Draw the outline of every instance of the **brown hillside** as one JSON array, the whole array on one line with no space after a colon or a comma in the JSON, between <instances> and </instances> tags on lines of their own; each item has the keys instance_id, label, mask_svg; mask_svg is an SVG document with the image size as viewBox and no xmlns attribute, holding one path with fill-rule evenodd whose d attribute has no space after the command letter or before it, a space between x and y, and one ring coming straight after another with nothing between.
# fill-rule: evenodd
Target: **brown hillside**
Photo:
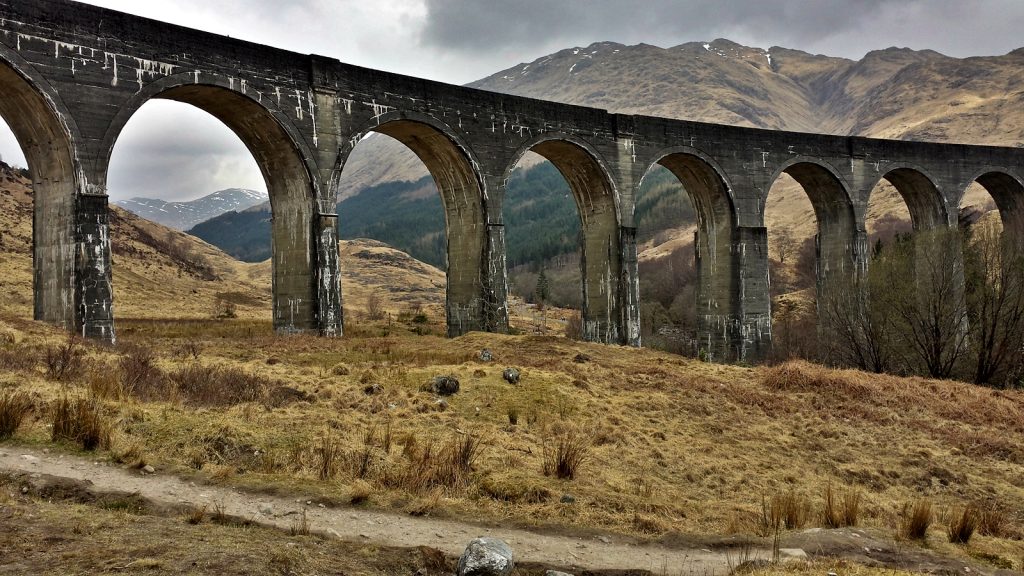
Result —
<instances>
[{"instance_id":1,"label":"brown hillside","mask_svg":"<svg viewBox=\"0 0 1024 576\"><path fill-rule=\"evenodd\" d=\"M470 86L493 91L603 108L613 111L776 129L977 144L1024 145L1024 115L1020 112L1024 89L1024 50L1002 56L956 59L935 52L893 48L871 52L858 62L778 47L763 50L721 39L706 43L694 42L666 49L644 44L633 46L604 42L565 50L496 73ZM358 193L365 187L393 179L415 180L427 174L425 169L405 147L386 137L373 137L359 146L346 167L343 197ZM813 236L815 219L809 201L793 180L782 178L769 198L766 221L773 238L784 229L800 240ZM869 232L892 229L893 222L909 221L909 214L894 188L880 186L869 209ZM964 204L982 206L991 204L983 190L974 190Z\"/></svg>"}]
</instances>

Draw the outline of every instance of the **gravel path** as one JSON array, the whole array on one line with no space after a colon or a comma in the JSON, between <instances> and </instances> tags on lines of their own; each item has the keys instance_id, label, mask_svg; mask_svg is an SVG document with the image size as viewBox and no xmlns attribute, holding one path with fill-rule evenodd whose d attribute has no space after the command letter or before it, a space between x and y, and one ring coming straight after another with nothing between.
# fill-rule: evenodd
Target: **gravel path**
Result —
<instances>
[{"instance_id":1,"label":"gravel path","mask_svg":"<svg viewBox=\"0 0 1024 576\"><path fill-rule=\"evenodd\" d=\"M645 569L658 574L726 574L730 568L727 552L704 549L675 549L652 545L637 545L610 537L573 537L565 535L549 535L513 528L486 528L454 521L425 518L353 508L327 508L290 498L252 495L225 487L200 485L161 473L149 474L75 456L52 454L32 449L0 446L0 470L35 473L91 482L93 492L134 492L158 504L171 505L218 505L229 515L248 519L260 524L284 528L296 526L304 509L310 530L349 541L399 547L431 546L457 557L471 539L480 536L500 537L511 545L519 561L593 570L620 569ZM753 557L770 558L770 551L753 551Z\"/></svg>"}]
</instances>

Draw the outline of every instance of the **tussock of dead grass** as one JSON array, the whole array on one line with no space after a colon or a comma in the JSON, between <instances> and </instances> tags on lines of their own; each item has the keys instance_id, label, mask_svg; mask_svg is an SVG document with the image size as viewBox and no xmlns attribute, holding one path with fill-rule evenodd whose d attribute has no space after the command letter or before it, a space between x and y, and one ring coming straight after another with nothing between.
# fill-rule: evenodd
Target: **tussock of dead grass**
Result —
<instances>
[{"instance_id":1,"label":"tussock of dead grass","mask_svg":"<svg viewBox=\"0 0 1024 576\"><path fill-rule=\"evenodd\" d=\"M5 392L0 395L0 441L12 437L33 408L33 403L29 395L24 392Z\"/></svg>"},{"instance_id":2,"label":"tussock of dead grass","mask_svg":"<svg viewBox=\"0 0 1024 576\"><path fill-rule=\"evenodd\" d=\"M979 518L978 511L971 506L968 506L960 510L953 511L947 527L947 535L950 542L956 544L967 544L970 540L978 526L979 522Z\"/></svg>"},{"instance_id":3,"label":"tussock of dead grass","mask_svg":"<svg viewBox=\"0 0 1024 576\"><path fill-rule=\"evenodd\" d=\"M927 532L934 519L931 500L926 499L920 499L912 503L905 504L901 515L900 535L905 538L913 540L925 540L927 536Z\"/></svg>"},{"instance_id":4,"label":"tussock of dead grass","mask_svg":"<svg viewBox=\"0 0 1024 576\"><path fill-rule=\"evenodd\" d=\"M72 399L66 396L60 396L51 407L51 437L53 441L69 441L79 444L84 450L91 451L101 448L110 449L112 436L111 426L103 414L98 400L83 398Z\"/></svg>"}]
</instances>

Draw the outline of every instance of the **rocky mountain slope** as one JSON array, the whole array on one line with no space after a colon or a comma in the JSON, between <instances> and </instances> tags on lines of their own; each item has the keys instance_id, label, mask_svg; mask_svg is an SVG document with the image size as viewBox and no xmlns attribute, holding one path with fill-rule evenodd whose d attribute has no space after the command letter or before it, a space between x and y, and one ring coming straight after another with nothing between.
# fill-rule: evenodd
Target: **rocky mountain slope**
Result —
<instances>
[{"instance_id":1,"label":"rocky mountain slope","mask_svg":"<svg viewBox=\"0 0 1024 576\"><path fill-rule=\"evenodd\" d=\"M139 197L113 202L118 206L148 220L179 230L186 230L231 210L242 210L269 201L266 192L235 188L219 191L191 201L181 202L170 202L162 200Z\"/></svg>"}]
</instances>

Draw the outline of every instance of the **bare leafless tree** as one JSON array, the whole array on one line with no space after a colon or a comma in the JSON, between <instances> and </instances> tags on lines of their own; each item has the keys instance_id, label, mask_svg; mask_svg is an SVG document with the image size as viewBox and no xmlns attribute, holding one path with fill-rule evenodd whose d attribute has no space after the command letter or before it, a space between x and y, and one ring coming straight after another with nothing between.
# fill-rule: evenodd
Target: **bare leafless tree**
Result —
<instances>
[{"instance_id":1,"label":"bare leafless tree","mask_svg":"<svg viewBox=\"0 0 1024 576\"><path fill-rule=\"evenodd\" d=\"M964 286L964 273L961 232L956 229L940 229L920 232L887 246L875 260L872 267L880 282L889 288L872 295L892 318L896 335L906 346L897 348L911 365L919 364L929 376L948 379L968 348L968 317Z\"/></svg>"},{"instance_id":2,"label":"bare leafless tree","mask_svg":"<svg viewBox=\"0 0 1024 576\"><path fill-rule=\"evenodd\" d=\"M965 245L965 276L966 298L969 313L971 342L974 354L974 382L988 385L1004 377L1011 361L1019 355L1024 341L1024 258L1018 246L1008 237L1004 238L998 224L978 224L970 229L968 240Z\"/></svg>"}]
</instances>

